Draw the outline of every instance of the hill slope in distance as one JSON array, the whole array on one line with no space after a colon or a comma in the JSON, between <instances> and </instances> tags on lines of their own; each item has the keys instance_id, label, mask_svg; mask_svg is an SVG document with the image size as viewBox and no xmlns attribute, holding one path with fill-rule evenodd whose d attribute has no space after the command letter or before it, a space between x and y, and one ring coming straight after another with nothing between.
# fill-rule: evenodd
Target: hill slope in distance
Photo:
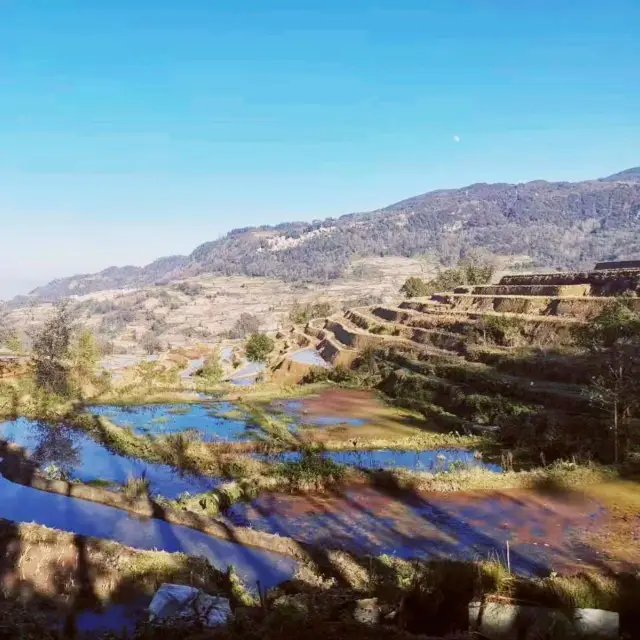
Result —
<instances>
[{"instance_id":1,"label":"hill slope in distance","mask_svg":"<svg viewBox=\"0 0 640 640\"><path fill-rule=\"evenodd\" d=\"M602 179L571 183L539 180L522 184L474 184L464 188L429 192L372 212L351 214L321 221L284 223L273 227L266 226L233 230L220 239L202 244L188 256L164 257L144 267L111 267L99 273L58 279L34 290L27 299L43 302L100 291L144 286L202 274L276 277L288 281L302 280L319 281L340 278L354 256L411 256L427 252L445 262L454 262L468 250L481 248L500 255L528 255L535 266L588 267L597 261L618 259L640 254L640 170L638 166Z\"/></svg>"}]
</instances>

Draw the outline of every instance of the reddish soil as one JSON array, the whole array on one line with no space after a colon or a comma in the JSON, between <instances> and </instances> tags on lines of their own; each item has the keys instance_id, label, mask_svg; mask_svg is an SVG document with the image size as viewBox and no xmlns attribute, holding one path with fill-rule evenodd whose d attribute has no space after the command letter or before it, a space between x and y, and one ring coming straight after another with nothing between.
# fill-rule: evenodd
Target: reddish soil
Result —
<instances>
[{"instance_id":1,"label":"reddish soil","mask_svg":"<svg viewBox=\"0 0 640 640\"><path fill-rule=\"evenodd\" d=\"M566 572L614 564L618 558L609 555L606 548L593 544L592 532L602 529L609 520L609 514L597 501L579 494L548 495L529 491L516 491L391 495L370 487L353 487L342 493L317 495L270 494L261 496L250 505L240 504L233 507L229 516L233 522L328 548L340 547L356 553L391 554L403 557L447 557L470 559L497 557L506 560L506 541L510 542L510 560L513 568L520 573L545 575L551 570Z\"/></svg>"},{"instance_id":2,"label":"reddish soil","mask_svg":"<svg viewBox=\"0 0 640 640\"><path fill-rule=\"evenodd\" d=\"M370 416L372 412L372 406L382 407L381 403L373 392L368 391L336 389L324 391L318 395L301 399L304 414L315 416L347 416L351 417Z\"/></svg>"}]
</instances>

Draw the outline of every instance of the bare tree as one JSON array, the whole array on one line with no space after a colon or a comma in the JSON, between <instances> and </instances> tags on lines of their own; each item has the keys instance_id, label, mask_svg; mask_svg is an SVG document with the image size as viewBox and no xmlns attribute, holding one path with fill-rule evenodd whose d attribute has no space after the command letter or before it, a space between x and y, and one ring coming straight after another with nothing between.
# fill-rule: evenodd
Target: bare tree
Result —
<instances>
[{"instance_id":1,"label":"bare tree","mask_svg":"<svg viewBox=\"0 0 640 640\"><path fill-rule=\"evenodd\" d=\"M613 346L606 354L606 358L603 362L601 374L593 378L589 393L592 401L610 413L614 463L618 463L625 457L630 445L632 422L633 417L640 407L640 348L636 345Z\"/></svg>"}]
</instances>

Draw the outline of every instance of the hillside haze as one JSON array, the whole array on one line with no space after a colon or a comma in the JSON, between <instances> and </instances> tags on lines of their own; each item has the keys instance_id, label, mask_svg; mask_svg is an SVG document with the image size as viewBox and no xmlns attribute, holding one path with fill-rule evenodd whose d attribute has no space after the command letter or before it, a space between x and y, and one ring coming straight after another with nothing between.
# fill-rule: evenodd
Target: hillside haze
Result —
<instances>
[{"instance_id":1,"label":"hillside haze","mask_svg":"<svg viewBox=\"0 0 640 640\"><path fill-rule=\"evenodd\" d=\"M31 292L29 299L43 302L106 290L145 286L203 274L265 276L288 280L329 280L339 278L354 256L409 256L429 252L446 263L453 262L470 249L482 248L501 255L528 255L535 266L586 267L596 261L623 258L640 254L640 166L601 179L573 183L538 181L521 184L474 184L464 188L429 192L372 212L352 214L311 223L297 222L233 230L220 239L200 245L188 256L174 256L161 258L144 267L111 267L99 273L57 279ZM16 304L26 299L18 297Z\"/></svg>"}]
</instances>

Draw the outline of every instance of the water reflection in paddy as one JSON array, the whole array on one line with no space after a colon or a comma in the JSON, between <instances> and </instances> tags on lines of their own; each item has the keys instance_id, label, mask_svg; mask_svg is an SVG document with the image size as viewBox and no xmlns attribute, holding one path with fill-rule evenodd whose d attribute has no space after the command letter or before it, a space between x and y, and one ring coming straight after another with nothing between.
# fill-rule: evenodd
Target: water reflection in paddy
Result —
<instances>
[{"instance_id":1,"label":"water reflection in paddy","mask_svg":"<svg viewBox=\"0 0 640 640\"><path fill-rule=\"evenodd\" d=\"M290 354L288 357L293 361L314 366L317 366L326 368L332 366L320 356L315 349L309 348Z\"/></svg>"},{"instance_id":2,"label":"water reflection in paddy","mask_svg":"<svg viewBox=\"0 0 640 640\"><path fill-rule=\"evenodd\" d=\"M112 453L83 433L66 425L51 425L21 418L16 420L0 423L0 438L24 447L39 465L41 469L54 469L66 477L86 482L101 480L119 484L126 483L129 477L144 477L148 480L150 493L158 494L171 499L186 491L193 493L209 491L221 483L219 478L198 476L179 472L171 466L126 457Z\"/></svg>"},{"instance_id":3,"label":"water reflection in paddy","mask_svg":"<svg viewBox=\"0 0 640 640\"><path fill-rule=\"evenodd\" d=\"M255 429L259 427L245 410L229 402L206 402L201 403L170 405L157 404L130 406L116 406L106 405L89 407L92 413L106 418L116 425L128 428L140 435L159 435L181 432L196 432L202 440L209 442L220 441L224 442L247 441L252 439ZM319 427L339 425L360 426L367 423L365 419L346 416L322 415L305 415L302 410L302 404L298 401L275 402L271 409L275 412L280 411L287 422L290 430L294 431L299 427Z\"/></svg>"},{"instance_id":4,"label":"water reflection in paddy","mask_svg":"<svg viewBox=\"0 0 640 640\"><path fill-rule=\"evenodd\" d=\"M338 425L361 426L366 424L367 420L362 418L356 418L345 415L327 415L307 414L304 410L304 402L297 400L288 400L276 404L276 406L281 406L285 414L289 416L293 421L301 425L316 426L333 426Z\"/></svg>"},{"instance_id":5,"label":"water reflection in paddy","mask_svg":"<svg viewBox=\"0 0 640 640\"><path fill-rule=\"evenodd\" d=\"M252 384L256 382L258 377L264 370L266 366L264 363L249 362L242 368L236 371L230 376L229 381L233 384L239 386L244 386Z\"/></svg>"},{"instance_id":6,"label":"water reflection in paddy","mask_svg":"<svg viewBox=\"0 0 640 640\"><path fill-rule=\"evenodd\" d=\"M234 441L250 439L251 435L246 429L247 421L241 416L231 415L237 408L229 402L203 403L168 405L111 406L107 405L89 407L91 412L106 418L118 426L131 428L138 435L158 435L188 431L197 431L205 441Z\"/></svg>"},{"instance_id":7,"label":"water reflection in paddy","mask_svg":"<svg viewBox=\"0 0 640 640\"><path fill-rule=\"evenodd\" d=\"M485 462L471 451L454 449L442 449L423 451L406 451L387 449L366 451L326 451L322 455L337 463L372 470L390 468L404 468L416 471L433 472L441 472L460 467L467 468L482 468L494 472L502 472L500 465ZM297 452L284 452L266 458L276 462L299 461L301 454Z\"/></svg>"},{"instance_id":8,"label":"water reflection in paddy","mask_svg":"<svg viewBox=\"0 0 640 640\"><path fill-rule=\"evenodd\" d=\"M38 490L13 483L0 476L0 517L16 522L32 522L68 532L110 540L138 549L183 552L190 555L206 557L217 568L225 571L231 564L251 589L255 588L256 581L260 579L262 587L267 588L291 577L297 565L294 559L275 553L243 546L239 544L216 538L190 528L168 523L162 520L136 517L123 510L96 503Z\"/></svg>"},{"instance_id":9,"label":"water reflection in paddy","mask_svg":"<svg viewBox=\"0 0 640 640\"><path fill-rule=\"evenodd\" d=\"M510 541L512 569L523 574L548 574L549 568L558 570L596 561L596 553L583 542L584 532L598 525L605 512L601 506L589 499L571 501L547 496L542 498L533 492L435 493L431 494L397 491L388 493L369 487L354 487L340 493L307 495L263 494L251 503L237 503L228 510L227 517L231 523L289 537L325 548L342 548L356 553L393 555L401 558L436 557L466 560L504 557L506 541Z\"/></svg>"}]
</instances>

